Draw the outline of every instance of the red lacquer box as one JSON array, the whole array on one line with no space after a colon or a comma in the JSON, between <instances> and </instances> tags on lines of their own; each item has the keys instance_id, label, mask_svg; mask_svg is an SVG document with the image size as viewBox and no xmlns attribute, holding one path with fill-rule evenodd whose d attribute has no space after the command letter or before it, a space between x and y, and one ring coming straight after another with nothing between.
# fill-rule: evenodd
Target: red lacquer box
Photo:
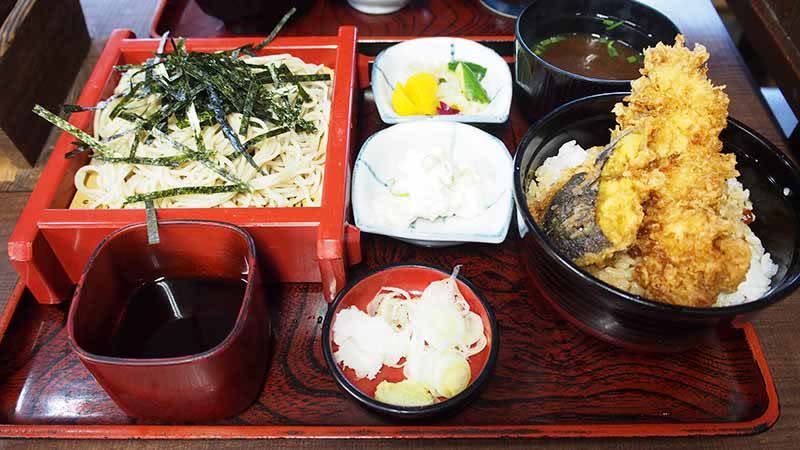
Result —
<instances>
[{"instance_id":1,"label":"red lacquer box","mask_svg":"<svg viewBox=\"0 0 800 450\"><path fill-rule=\"evenodd\" d=\"M325 296L331 299L344 285L347 266L360 260L360 237L357 229L346 223L349 212L350 153L352 148L351 131L353 126L356 90L356 28L341 27L337 36L323 37L277 38L259 54L290 53L310 63L323 64L334 70L333 93L321 207L267 208L158 209L158 220L197 219L229 222L245 229L254 237L266 280L286 282L322 282ZM145 220L145 210L101 210L67 209L75 193L73 181L76 171L88 162L88 155L67 159L63 156L73 148L71 135L62 133L8 242L8 252L12 265L38 301L44 303L60 303L70 298L71 291L92 251L100 241L112 231L128 224ZM132 31L116 30L111 36L78 100L80 105L94 105L111 94L119 79L114 65L141 63L155 52L160 41L153 39L135 39ZM248 43L257 43L259 38L186 39L187 49L208 52L235 48ZM73 113L69 119L72 124L91 133L93 112Z\"/></svg>"}]
</instances>

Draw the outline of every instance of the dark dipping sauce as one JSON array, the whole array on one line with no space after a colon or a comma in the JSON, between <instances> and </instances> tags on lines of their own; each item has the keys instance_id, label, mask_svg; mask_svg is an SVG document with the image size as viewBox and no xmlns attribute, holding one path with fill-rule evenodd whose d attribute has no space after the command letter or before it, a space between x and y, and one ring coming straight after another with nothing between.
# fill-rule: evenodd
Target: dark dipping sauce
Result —
<instances>
[{"instance_id":1,"label":"dark dipping sauce","mask_svg":"<svg viewBox=\"0 0 800 450\"><path fill-rule=\"evenodd\" d=\"M145 284L134 291L128 301L120 324L112 337L110 356L125 358L164 358L185 356L205 352L220 344L231 332L239 314L247 285L245 280L205 278L161 278Z\"/></svg>"},{"instance_id":2,"label":"dark dipping sauce","mask_svg":"<svg viewBox=\"0 0 800 450\"><path fill-rule=\"evenodd\" d=\"M642 55L635 49L626 43L603 36L586 33L573 33L556 35L538 42L534 48L534 53L549 63L561 69L571 73L591 78L607 80L632 80L640 77L639 70L642 66Z\"/></svg>"}]
</instances>

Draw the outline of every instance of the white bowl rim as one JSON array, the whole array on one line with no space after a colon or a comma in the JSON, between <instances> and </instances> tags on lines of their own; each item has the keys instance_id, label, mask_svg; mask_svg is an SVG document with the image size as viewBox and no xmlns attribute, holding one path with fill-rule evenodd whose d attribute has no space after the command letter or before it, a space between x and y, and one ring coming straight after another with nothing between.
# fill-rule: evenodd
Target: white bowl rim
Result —
<instances>
[{"instance_id":1,"label":"white bowl rim","mask_svg":"<svg viewBox=\"0 0 800 450\"><path fill-rule=\"evenodd\" d=\"M439 115L431 116L422 115L402 116L384 107L383 103L376 99L375 103L382 121L388 124L394 124L421 120L445 122L476 123L505 123L508 119L513 95L511 91L508 99L503 106L503 112L499 114L490 114L486 113L472 114ZM501 87L501 92L504 88L513 91L513 82L508 64L496 51L474 40L457 37L422 37L402 41L383 50L375 57L370 75L371 84L378 78L379 62L383 58L396 47L406 45L413 42L418 43L422 41L447 41L460 42L464 45L474 45L482 48L493 55L499 67L504 67L503 76L505 86ZM373 95L376 89L372 88Z\"/></svg>"},{"instance_id":2,"label":"white bowl rim","mask_svg":"<svg viewBox=\"0 0 800 450\"><path fill-rule=\"evenodd\" d=\"M509 184L501 196L509 196L508 200L502 202L508 205L506 207L504 224L498 233L446 233L417 232L409 230L398 230L387 227L365 225L361 219L360 210L355 199L359 197L351 193L353 216L357 227L364 232L417 241L445 242L464 243L469 242L498 244L503 242L506 238L514 210L513 185ZM405 128L423 123L431 124L436 122L422 120L398 123L378 131L366 139L362 145L354 163L351 184L351 189L355 190L357 185L355 181L362 165L364 156L374 138L397 128ZM464 123L452 122L438 122L435 126L469 129L478 133L493 142L498 151L503 150L502 153L506 158L513 174L513 159L505 144L497 137L472 125Z\"/></svg>"}]
</instances>

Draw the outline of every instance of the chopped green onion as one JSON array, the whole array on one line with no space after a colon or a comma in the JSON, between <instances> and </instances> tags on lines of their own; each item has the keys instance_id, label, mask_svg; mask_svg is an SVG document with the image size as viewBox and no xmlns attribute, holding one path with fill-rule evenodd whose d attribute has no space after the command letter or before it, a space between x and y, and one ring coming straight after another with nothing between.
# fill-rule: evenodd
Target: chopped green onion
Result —
<instances>
[{"instance_id":1,"label":"chopped green onion","mask_svg":"<svg viewBox=\"0 0 800 450\"><path fill-rule=\"evenodd\" d=\"M608 42L607 46L607 50L610 57L615 58L619 56L619 53L617 49L613 46L615 41L613 40L612 40Z\"/></svg>"},{"instance_id":2,"label":"chopped green onion","mask_svg":"<svg viewBox=\"0 0 800 450\"><path fill-rule=\"evenodd\" d=\"M632 64L638 63L639 59L637 55L632 55L628 57L627 58L627 62L631 63Z\"/></svg>"},{"instance_id":3,"label":"chopped green onion","mask_svg":"<svg viewBox=\"0 0 800 450\"><path fill-rule=\"evenodd\" d=\"M617 28L623 24L624 24L624 20L612 21L614 20L607 19L602 21L602 22L605 26L605 30L607 31L611 31Z\"/></svg>"}]
</instances>

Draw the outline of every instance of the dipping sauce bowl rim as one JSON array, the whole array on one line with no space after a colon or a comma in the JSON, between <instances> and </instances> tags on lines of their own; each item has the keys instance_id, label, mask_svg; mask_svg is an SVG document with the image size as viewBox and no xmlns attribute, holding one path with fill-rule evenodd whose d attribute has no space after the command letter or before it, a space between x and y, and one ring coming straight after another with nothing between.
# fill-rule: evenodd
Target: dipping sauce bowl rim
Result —
<instances>
[{"instance_id":1,"label":"dipping sauce bowl rim","mask_svg":"<svg viewBox=\"0 0 800 450\"><path fill-rule=\"evenodd\" d=\"M110 241L116 237L137 228L145 228L146 224L142 222L133 223L115 230L103 239L93 252L84 268L73 296L68 315L67 327L70 346L82 359L105 365L134 366L167 366L191 363L211 356L222 351L231 345L234 338L242 332L249 312L249 305L254 289L252 281L258 270L256 263L256 248L251 235L243 229L230 223L207 220L171 220L158 222L159 227L175 225L195 225L225 228L236 233L245 240L247 247L246 261L248 270L247 281L241 305L235 322L229 333L220 343L205 351L182 356L161 358L134 358L109 356L96 354L83 349L76 341L74 335L74 318L77 313L77 303L84 282L89 270L93 265L97 257Z\"/></svg>"}]
</instances>

